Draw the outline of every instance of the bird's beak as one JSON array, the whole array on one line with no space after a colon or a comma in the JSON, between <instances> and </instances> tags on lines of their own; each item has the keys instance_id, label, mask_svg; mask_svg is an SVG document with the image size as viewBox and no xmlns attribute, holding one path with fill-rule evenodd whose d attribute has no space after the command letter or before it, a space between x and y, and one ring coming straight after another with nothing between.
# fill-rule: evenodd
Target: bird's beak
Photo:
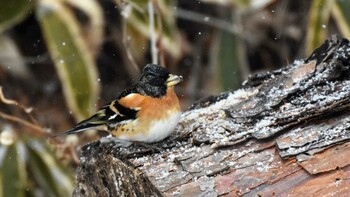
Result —
<instances>
[{"instance_id":1,"label":"bird's beak","mask_svg":"<svg viewBox=\"0 0 350 197\"><path fill-rule=\"evenodd\" d=\"M169 87L173 86L177 84L183 80L183 77L181 76L170 74L169 75L169 76L167 80L166 81L166 85Z\"/></svg>"}]
</instances>

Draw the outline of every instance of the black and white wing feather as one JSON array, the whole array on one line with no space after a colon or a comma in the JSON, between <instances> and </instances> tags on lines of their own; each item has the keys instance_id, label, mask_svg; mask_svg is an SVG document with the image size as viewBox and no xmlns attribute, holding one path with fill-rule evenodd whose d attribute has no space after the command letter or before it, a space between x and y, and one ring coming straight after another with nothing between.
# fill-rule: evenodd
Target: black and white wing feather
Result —
<instances>
[{"instance_id":1,"label":"black and white wing feather","mask_svg":"<svg viewBox=\"0 0 350 197\"><path fill-rule=\"evenodd\" d=\"M108 105L102 108L95 114L89 118L78 123L75 127L58 135L67 135L76 133L90 129L108 130L108 128L112 127L116 127L120 124L125 124L126 121L130 121L136 119L137 114L137 110L125 107L118 103L118 100L114 100ZM135 93L137 91L133 88L129 88L124 91L118 98L118 99L122 97L131 93Z\"/></svg>"}]
</instances>

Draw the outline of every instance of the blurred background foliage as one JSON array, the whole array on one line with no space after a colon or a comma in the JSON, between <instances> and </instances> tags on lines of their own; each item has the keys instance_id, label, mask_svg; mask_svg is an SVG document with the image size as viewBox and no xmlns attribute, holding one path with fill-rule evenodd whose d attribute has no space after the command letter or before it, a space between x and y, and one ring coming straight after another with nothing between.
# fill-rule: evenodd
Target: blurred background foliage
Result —
<instances>
[{"instance_id":1,"label":"blurred background foliage","mask_svg":"<svg viewBox=\"0 0 350 197\"><path fill-rule=\"evenodd\" d=\"M196 100L223 91L237 89L249 74L270 70L287 64L294 60L306 57L331 34L337 33L350 39L350 1L346 0L329 1L325 0L301 1L281 0L203 0L199 1L177 0L86 0L82 1L70 0L0 0L0 172L0 196L70 196L74 185L74 173L73 168L79 161L77 151L81 145L99 137L94 133L78 136L70 136L64 139L53 139L47 138L53 133L67 129L73 126L75 122L87 117L97 109L116 97L125 88L138 80L141 70L148 62L159 62L174 73L183 75L184 81L177 90L184 109Z\"/></svg>"}]
</instances>

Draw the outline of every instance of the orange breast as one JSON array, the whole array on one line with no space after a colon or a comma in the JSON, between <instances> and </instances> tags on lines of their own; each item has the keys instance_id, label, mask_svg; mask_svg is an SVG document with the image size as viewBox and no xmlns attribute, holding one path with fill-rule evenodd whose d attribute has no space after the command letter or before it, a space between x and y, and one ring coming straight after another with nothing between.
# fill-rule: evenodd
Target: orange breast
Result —
<instances>
[{"instance_id":1,"label":"orange breast","mask_svg":"<svg viewBox=\"0 0 350 197\"><path fill-rule=\"evenodd\" d=\"M127 138L128 135L131 138L136 135L139 135L143 133L147 133L152 122L161 120L165 120L169 118L172 113L176 113L180 112L180 108L179 101L174 91L173 87L168 87L166 95L160 98L155 98L148 96L143 96L139 94L132 94L125 97L119 100L120 104L126 107L131 108L138 110L137 117L137 121L132 121L128 124L118 128L114 131L112 131L112 134L117 137L123 136L123 138Z\"/></svg>"}]
</instances>

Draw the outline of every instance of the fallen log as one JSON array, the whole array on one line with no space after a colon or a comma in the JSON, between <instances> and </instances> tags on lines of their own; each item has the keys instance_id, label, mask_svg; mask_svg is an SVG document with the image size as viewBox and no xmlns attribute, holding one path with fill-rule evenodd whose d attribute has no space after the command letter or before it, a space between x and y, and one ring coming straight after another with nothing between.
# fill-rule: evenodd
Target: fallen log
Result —
<instances>
[{"instance_id":1,"label":"fallen log","mask_svg":"<svg viewBox=\"0 0 350 197\"><path fill-rule=\"evenodd\" d=\"M297 60L281 69L252 76L244 83L242 89L223 93L217 96L212 96L199 101L182 114L180 122L171 136L165 140L154 145L158 151L135 145L128 148L118 147L114 140L102 139L84 146L80 157L81 162L77 170L77 181L73 196L228 196L257 196L288 195L303 196L344 195L350 193L350 47L348 40L335 36L328 39L305 60Z\"/></svg>"}]
</instances>

